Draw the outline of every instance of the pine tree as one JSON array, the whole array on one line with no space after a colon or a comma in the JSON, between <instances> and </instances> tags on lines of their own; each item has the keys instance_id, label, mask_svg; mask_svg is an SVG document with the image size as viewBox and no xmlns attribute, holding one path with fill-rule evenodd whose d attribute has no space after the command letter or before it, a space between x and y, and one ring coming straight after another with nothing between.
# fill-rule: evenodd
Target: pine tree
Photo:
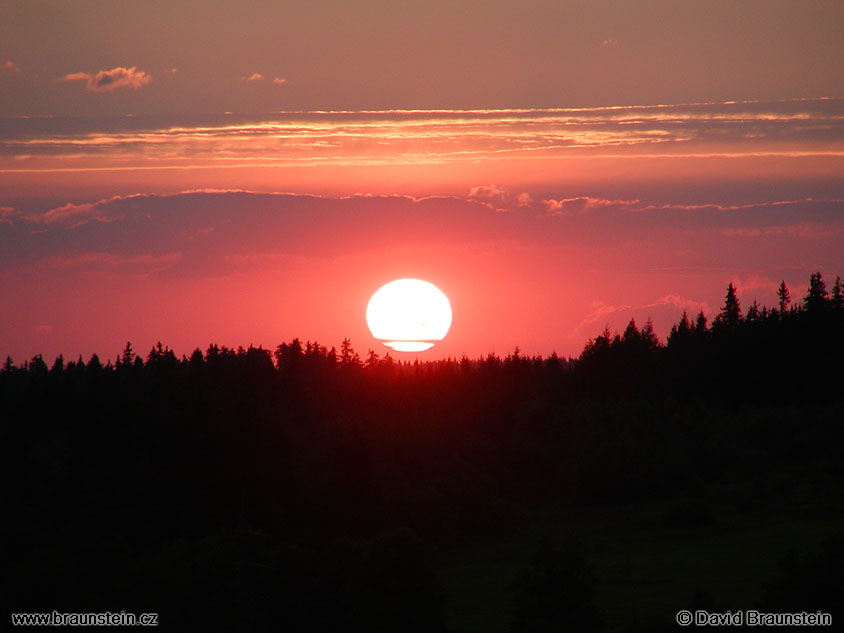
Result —
<instances>
[{"instance_id":1,"label":"pine tree","mask_svg":"<svg viewBox=\"0 0 844 633\"><path fill-rule=\"evenodd\" d=\"M364 366L368 369L373 369L377 367L379 363L379 355L373 350L370 349Z\"/></svg>"},{"instance_id":2,"label":"pine tree","mask_svg":"<svg viewBox=\"0 0 844 633\"><path fill-rule=\"evenodd\" d=\"M61 355L57 356L51 369L51 373L55 375L61 374L64 369L64 362L63 355L59 354Z\"/></svg>"},{"instance_id":3,"label":"pine tree","mask_svg":"<svg viewBox=\"0 0 844 633\"><path fill-rule=\"evenodd\" d=\"M645 325L641 331L640 336L641 339L649 350L653 350L660 347L660 342L655 332L650 316L647 320Z\"/></svg>"},{"instance_id":4,"label":"pine tree","mask_svg":"<svg viewBox=\"0 0 844 633\"><path fill-rule=\"evenodd\" d=\"M87 367L88 370L96 372L102 369L103 367L99 358L97 354L93 354L89 360Z\"/></svg>"},{"instance_id":5,"label":"pine tree","mask_svg":"<svg viewBox=\"0 0 844 633\"><path fill-rule=\"evenodd\" d=\"M844 284L842 284L841 276L838 276L833 287L832 296L832 306L837 310L844 309Z\"/></svg>"},{"instance_id":6,"label":"pine tree","mask_svg":"<svg viewBox=\"0 0 844 633\"><path fill-rule=\"evenodd\" d=\"M610 348L612 341L612 335L607 324L602 334L592 339L590 338L587 342L581 355L581 358L592 358L601 356ZM489 355L486 362L490 365L495 365L498 359L493 356Z\"/></svg>"},{"instance_id":7,"label":"pine tree","mask_svg":"<svg viewBox=\"0 0 844 633\"><path fill-rule=\"evenodd\" d=\"M328 351L325 356L327 361L332 367L337 365L338 361L338 355L335 347L333 345Z\"/></svg>"},{"instance_id":8,"label":"pine tree","mask_svg":"<svg viewBox=\"0 0 844 633\"><path fill-rule=\"evenodd\" d=\"M680 319L678 327L678 332L685 334L691 331L692 327L686 310L684 310Z\"/></svg>"},{"instance_id":9,"label":"pine tree","mask_svg":"<svg viewBox=\"0 0 844 633\"><path fill-rule=\"evenodd\" d=\"M48 374L48 368L45 361L43 359L42 355L38 354L32 358L29 364L29 370L33 375L37 375L42 376Z\"/></svg>"},{"instance_id":10,"label":"pine tree","mask_svg":"<svg viewBox=\"0 0 844 633\"><path fill-rule=\"evenodd\" d=\"M696 317L695 326L695 333L699 335L705 334L707 331L707 319L702 309Z\"/></svg>"},{"instance_id":11,"label":"pine tree","mask_svg":"<svg viewBox=\"0 0 844 633\"><path fill-rule=\"evenodd\" d=\"M134 362L135 354L129 341L128 340L122 354L122 364L127 367L131 366ZM120 364L120 362L117 363Z\"/></svg>"},{"instance_id":12,"label":"pine tree","mask_svg":"<svg viewBox=\"0 0 844 633\"><path fill-rule=\"evenodd\" d=\"M631 318L622 336L622 340L627 343L631 342L638 341L640 337L639 335L639 331L633 318Z\"/></svg>"},{"instance_id":13,"label":"pine tree","mask_svg":"<svg viewBox=\"0 0 844 633\"><path fill-rule=\"evenodd\" d=\"M300 340L298 338L294 338L289 345L285 343L279 344L273 354L278 371L296 373L301 365L301 363L304 353Z\"/></svg>"},{"instance_id":14,"label":"pine tree","mask_svg":"<svg viewBox=\"0 0 844 633\"><path fill-rule=\"evenodd\" d=\"M192 353L188 361L189 366L191 370L197 371L201 369L204 363L203 355L200 349L196 348Z\"/></svg>"},{"instance_id":15,"label":"pine tree","mask_svg":"<svg viewBox=\"0 0 844 633\"><path fill-rule=\"evenodd\" d=\"M741 320L741 310L734 285L730 281L726 294L724 306L719 314L716 318L715 324L730 330L735 328Z\"/></svg>"},{"instance_id":16,"label":"pine tree","mask_svg":"<svg viewBox=\"0 0 844 633\"><path fill-rule=\"evenodd\" d=\"M778 297L779 301L779 312L781 316L785 315L791 302L790 293L783 279L780 285L777 292Z\"/></svg>"},{"instance_id":17,"label":"pine tree","mask_svg":"<svg viewBox=\"0 0 844 633\"><path fill-rule=\"evenodd\" d=\"M680 321L676 324L672 325L667 341L668 346L674 345L682 341L687 340L694 330L689 319L688 313L684 309Z\"/></svg>"},{"instance_id":18,"label":"pine tree","mask_svg":"<svg viewBox=\"0 0 844 633\"><path fill-rule=\"evenodd\" d=\"M340 358L340 365L344 368L357 367L361 366L361 360L359 356L353 348L348 338L345 337L341 345Z\"/></svg>"},{"instance_id":19,"label":"pine tree","mask_svg":"<svg viewBox=\"0 0 844 633\"><path fill-rule=\"evenodd\" d=\"M825 308L828 300L828 293L826 289L825 283L820 272L817 272L810 275L810 282L808 291L804 301L804 305L807 311L815 312Z\"/></svg>"},{"instance_id":20,"label":"pine tree","mask_svg":"<svg viewBox=\"0 0 844 633\"><path fill-rule=\"evenodd\" d=\"M595 350L602 350L609 349L612 342L612 335L609 328L609 326L607 323L604 330L601 335L595 338L594 344Z\"/></svg>"}]
</instances>

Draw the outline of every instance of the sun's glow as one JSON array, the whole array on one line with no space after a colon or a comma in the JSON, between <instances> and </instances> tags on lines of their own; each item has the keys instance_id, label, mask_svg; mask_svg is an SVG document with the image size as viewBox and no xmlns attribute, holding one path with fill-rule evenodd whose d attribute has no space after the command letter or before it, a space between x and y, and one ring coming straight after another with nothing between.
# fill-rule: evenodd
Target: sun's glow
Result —
<instances>
[{"instance_id":1,"label":"sun's glow","mask_svg":"<svg viewBox=\"0 0 844 633\"><path fill-rule=\"evenodd\" d=\"M427 350L434 346L434 343L430 342L416 341L385 341L383 344L397 351L406 352L419 352Z\"/></svg>"},{"instance_id":2,"label":"sun's glow","mask_svg":"<svg viewBox=\"0 0 844 633\"><path fill-rule=\"evenodd\" d=\"M434 285L418 279L399 279L391 282L381 287L370 299L366 312L367 324L373 336L387 346L397 351L408 352L417 352L429 349L446 335L450 327L452 319L451 307L447 297Z\"/></svg>"}]
</instances>

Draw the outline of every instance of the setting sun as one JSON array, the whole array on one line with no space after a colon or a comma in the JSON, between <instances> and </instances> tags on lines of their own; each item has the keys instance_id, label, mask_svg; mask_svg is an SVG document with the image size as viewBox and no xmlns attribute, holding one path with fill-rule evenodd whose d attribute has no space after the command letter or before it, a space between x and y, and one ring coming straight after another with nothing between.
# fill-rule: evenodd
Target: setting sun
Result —
<instances>
[{"instance_id":1,"label":"setting sun","mask_svg":"<svg viewBox=\"0 0 844 633\"><path fill-rule=\"evenodd\" d=\"M419 352L429 349L446 335L451 325L452 313L448 298L433 284L418 279L399 279L391 282L381 287L370 299L366 312L367 324L373 336L392 349L403 352Z\"/></svg>"}]
</instances>

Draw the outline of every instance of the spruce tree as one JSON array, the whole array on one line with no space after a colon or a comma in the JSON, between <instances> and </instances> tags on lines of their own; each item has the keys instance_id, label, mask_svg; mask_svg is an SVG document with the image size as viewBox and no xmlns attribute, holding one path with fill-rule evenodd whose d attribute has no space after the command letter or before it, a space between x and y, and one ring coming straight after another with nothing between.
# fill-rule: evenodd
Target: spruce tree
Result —
<instances>
[{"instance_id":1,"label":"spruce tree","mask_svg":"<svg viewBox=\"0 0 844 633\"><path fill-rule=\"evenodd\" d=\"M838 276L835 283L833 287L832 296L832 306L837 310L844 309L844 287L840 276Z\"/></svg>"},{"instance_id":2,"label":"spruce tree","mask_svg":"<svg viewBox=\"0 0 844 633\"><path fill-rule=\"evenodd\" d=\"M779 301L779 311L781 316L785 315L791 302L790 293L783 279L780 285L777 292L778 297Z\"/></svg>"},{"instance_id":3,"label":"spruce tree","mask_svg":"<svg viewBox=\"0 0 844 633\"><path fill-rule=\"evenodd\" d=\"M719 314L716 318L715 324L720 327L732 330L736 327L741 320L741 310L734 285L730 281L726 294L724 306Z\"/></svg>"},{"instance_id":4,"label":"spruce tree","mask_svg":"<svg viewBox=\"0 0 844 633\"><path fill-rule=\"evenodd\" d=\"M804 300L804 305L807 311L814 312L821 310L826 306L828 299L828 293L826 289L825 283L820 272L817 272L810 275L810 282L807 294Z\"/></svg>"}]
</instances>

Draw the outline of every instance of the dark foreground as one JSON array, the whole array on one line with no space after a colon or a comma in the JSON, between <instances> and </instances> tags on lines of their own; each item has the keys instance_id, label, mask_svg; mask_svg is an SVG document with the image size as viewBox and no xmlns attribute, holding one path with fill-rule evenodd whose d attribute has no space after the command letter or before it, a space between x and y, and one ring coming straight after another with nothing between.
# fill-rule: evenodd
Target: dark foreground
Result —
<instances>
[{"instance_id":1,"label":"dark foreground","mask_svg":"<svg viewBox=\"0 0 844 633\"><path fill-rule=\"evenodd\" d=\"M844 431L844 308L839 294L814 289L798 309L741 311L730 299L713 323L680 321L664 346L647 326L590 341L580 359L505 357L404 365L372 355L363 363L346 344L339 352L295 341L276 350L211 348L181 359L160 345L143 360L127 348L116 363L58 361L50 368L38 356L20 368L9 361L0 374L3 462L7 465L3 599L9 612L155 612L165 630L288 631L672 631L679 610L827 611L837 623L844 565Z\"/></svg>"}]
</instances>

